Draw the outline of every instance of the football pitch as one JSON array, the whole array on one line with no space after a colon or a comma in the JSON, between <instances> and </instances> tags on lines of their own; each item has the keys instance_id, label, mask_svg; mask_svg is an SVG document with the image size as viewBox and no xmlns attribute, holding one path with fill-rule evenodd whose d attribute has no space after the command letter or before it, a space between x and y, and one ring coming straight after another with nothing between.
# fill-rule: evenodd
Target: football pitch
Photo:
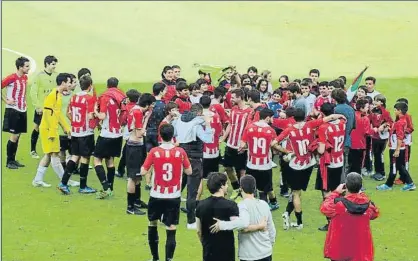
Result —
<instances>
[{"instance_id":1,"label":"football pitch","mask_svg":"<svg viewBox=\"0 0 418 261\"><path fill-rule=\"evenodd\" d=\"M402 97L409 98L409 113L418 118L417 90L418 86L418 37L416 33L418 26L418 3L408 2L297 2L87 2L2 2L2 47L28 55L36 61L36 72L43 69L43 58L51 53L59 58L57 71L75 73L82 67L90 67L95 86L100 94L107 78L112 76L119 77L121 89L135 88L143 92L150 92L152 83L159 80L162 68L166 65L179 64L182 68L182 76L192 83L198 76L194 63L227 65L234 64L241 73L253 64L260 70L271 69L276 87L280 74L287 74L292 79L306 77L311 68L320 68L322 80L330 80L344 74L350 81L366 65L371 66L366 74L377 78L376 89L387 97L389 111L393 114L393 106L396 99ZM44 181L53 184L52 188L33 188L31 184L39 162L29 156L33 111L31 105L28 110L28 132L20 138L17 159L27 166L18 170L5 169L6 154L2 153L1 177L2 209L2 261L127 261L134 260L143 261L151 259L147 239L147 216L126 216L126 179L115 179L115 196L107 200L96 200L93 195L79 195L74 188L70 196L63 196L54 188L59 181L50 167ZM365 177L366 192L381 210L381 217L371 223L375 249L375 261L418 261L418 234L417 215L418 191L401 193L399 185L392 191L379 193L374 189L379 183ZM287 201L280 197L281 208L273 213L277 234L273 260L298 261L323 261L323 244L326 234L317 230L326 221L319 211L321 200L320 192L314 190L315 177L313 173L308 191L303 196L304 230L282 231L281 214ZM186 216L182 214L178 228L175 261L201 261L202 248L195 231L186 230ZM14 62L18 54L2 49L2 78L14 71ZM410 170L412 178L418 183L417 149L413 148ZM100 187L94 170L89 170L89 184L94 188ZM164 257L165 231L160 226L160 255ZM5 152L8 134L2 132L2 152ZM279 183L279 169L274 169L275 191ZM40 140L37 151L41 154Z\"/></svg>"}]
</instances>

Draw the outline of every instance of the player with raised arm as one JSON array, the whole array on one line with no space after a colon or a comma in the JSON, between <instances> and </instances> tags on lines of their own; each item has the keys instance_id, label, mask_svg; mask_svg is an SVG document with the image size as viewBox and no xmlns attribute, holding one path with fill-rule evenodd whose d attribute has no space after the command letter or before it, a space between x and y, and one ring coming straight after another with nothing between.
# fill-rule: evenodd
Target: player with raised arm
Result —
<instances>
[{"instance_id":1,"label":"player with raised arm","mask_svg":"<svg viewBox=\"0 0 418 261\"><path fill-rule=\"evenodd\" d=\"M273 184L272 173L273 163L271 149L270 149L274 142L276 135L275 130L269 125L273 117L274 113L271 109L264 108L259 113L259 120L252 123L246 128L242 136L240 148L240 152L243 148L248 148L248 157L246 167L247 167L246 172L254 177L256 181L256 187L259 192L259 198L269 203L270 210L275 210L280 208L273 190Z\"/></svg>"},{"instance_id":2,"label":"player with raised arm","mask_svg":"<svg viewBox=\"0 0 418 261\"><path fill-rule=\"evenodd\" d=\"M144 177L153 166L152 183L148 205L148 217L149 221L148 232L148 240L152 256L154 261L159 261L158 243L159 243L158 229L157 225L159 220L166 226L167 237L165 249L166 249L166 261L172 261L176 245L176 227L179 223L180 204L181 190L182 174L191 175L192 171L190 162L184 149L177 147L171 142L174 135L174 126L167 124L160 127L160 135L163 141L160 146L152 148L147 157L141 169L141 175Z\"/></svg>"},{"instance_id":3,"label":"player with raised arm","mask_svg":"<svg viewBox=\"0 0 418 261\"><path fill-rule=\"evenodd\" d=\"M96 98L89 94L93 83L90 76L84 76L80 78L80 87L82 91L77 93L73 96L71 98L68 109L68 114L71 124L71 151L72 155L70 160L68 162L65 171L58 188L62 193L66 195L70 193L68 182L72 174L77 167L77 163L80 159L80 186L79 193L86 194L95 193L96 190L87 186L88 166L90 158L94 150L94 130L96 126L96 121L94 117L94 109L96 105Z\"/></svg>"},{"instance_id":4,"label":"player with raised arm","mask_svg":"<svg viewBox=\"0 0 418 261\"><path fill-rule=\"evenodd\" d=\"M41 122L42 117L43 105L45 98L51 91L55 87L55 80L57 75L55 71L58 60L55 56L49 55L44 58L44 70L38 73L35 77L32 83L30 90L30 94L33 105L35 109L33 121L34 123L34 128L31 135L31 144L30 155L38 160L39 156L36 151L36 145L38 140L39 134L39 126Z\"/></svg>"}]
</instances>

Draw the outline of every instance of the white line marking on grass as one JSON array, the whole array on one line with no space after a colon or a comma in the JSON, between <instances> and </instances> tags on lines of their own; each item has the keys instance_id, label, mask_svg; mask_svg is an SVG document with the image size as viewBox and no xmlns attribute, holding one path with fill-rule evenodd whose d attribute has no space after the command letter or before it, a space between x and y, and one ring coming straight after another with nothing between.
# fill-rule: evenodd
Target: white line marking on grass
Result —
<instances>
[{"instance_id":1,"label":"white line marking on grass","mask_svg":"<svg viewBox=\"0 0 418 261\"><path fill-rule=\"evenodd\" d=\"M31 57L27 55L11 49L7 48L5 48L3 47L2 49L18 55L23 56L29 59L30 63L31 63L31 67L29 71L29 74L31 74L36 71L36 61Z\"/></svg>"}]
</instances>

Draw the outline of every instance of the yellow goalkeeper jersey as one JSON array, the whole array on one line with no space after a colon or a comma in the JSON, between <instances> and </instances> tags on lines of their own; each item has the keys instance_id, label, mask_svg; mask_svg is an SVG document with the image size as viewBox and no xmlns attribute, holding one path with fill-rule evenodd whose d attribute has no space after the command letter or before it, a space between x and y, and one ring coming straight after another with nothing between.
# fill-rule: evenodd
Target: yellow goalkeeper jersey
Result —
<instances>
[{"instance_id":1,"label":"yellow goalkeeper jersey","mask_svg":"<svg viewBox=\"0 0 418 261\"><path fill-rule=\"evenodd\" d=\"M62 111L62 95L56 87L47 95L44 101L43 114L42 120L40 126L40 128L44 133L47 132L49 138L59 138L59 127L61 126L66 133L70 133L70 126L65 119L65 112Z\"/></svg>"}]
</instances>

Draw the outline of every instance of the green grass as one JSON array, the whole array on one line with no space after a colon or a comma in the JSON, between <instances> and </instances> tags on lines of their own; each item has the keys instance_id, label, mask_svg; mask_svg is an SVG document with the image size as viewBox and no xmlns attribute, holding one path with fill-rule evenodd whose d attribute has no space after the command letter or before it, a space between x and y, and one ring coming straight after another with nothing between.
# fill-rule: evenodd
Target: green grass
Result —
<instances>
[{"instance_id":1,"label":"green grass","mask_svg":"<svg viewBox=\"0 0 418 261\"><path fill-rule=\"evenodd\" d=\"M285 73L292 78L303 77L311 67L321 68L321 79L331 79L342 74L352 79L365 63L371 66L367 74L378 78L377 89L387 96L390 109L398 97L407 97L410 102L410 113L417 118L416 88L418 81L414 64L418 58L415 48L417 37L412 28L418 27L418 5L414 3L331 3L249 2L159 3L105 2L100 3L68 2L4 2L3 7L3 46L33 56L40 70L44 55L56 54L60 61L58 70L75 72L82 67L91 67L96 88L103 91L105 79L117 75L123 89L136 88L143 92L149 91L153 81L158 80L161 68L167 64L180 64L187 79L194 80L197 72L190 66L195 62L221 64L236 64L240 71L253 64L261 69L270 68L276 81L279 75ZM29 149L33 110L31 106L28 111L29 133L21 137L17 159L28 166L13 172L4 168L6 154L2 153L2 259L9 261L89 260L93 261L122 260L146 260L150 257L147 241L147 217L134 217L125 215L126 199L125 180L116 180L114 198L102 201L75 193L69 196L62 196L54 188L44 189L32 188L31 184L39 161L29 158ZM381 217L372 223L376 256L378 261L418 260L418 255L413 249L418 243L416 216L417 192L405 193L397 191L377 193L374 188L378 183L366 179L367 192L380 209ZM274 253L275 260L304 261L323 260L322 248L325 235L316 230L325 220L318 211L321 200L319 192L313 190L314 174L309 189L303 196L304 231L282 231L280 214L287 201L280 199L281 209L273 214L278 233ZM201 260L201 247L194 232L185 229L186 216L182 215L178 231L175 259L181 261ZM16 55L2 51L2 74L13 72ZM56 186L58 180L50 168L44 180ZM94 171L89 171L89 185L100 188ZM411 175L417 181L418 162L411 161ZM160 227L160 252L163 256L165 233ZM5 150L8 134L2 133L2 149ZM278 184L279 172L274 169L275 189Z\"/></svg>"}]
</instances>

